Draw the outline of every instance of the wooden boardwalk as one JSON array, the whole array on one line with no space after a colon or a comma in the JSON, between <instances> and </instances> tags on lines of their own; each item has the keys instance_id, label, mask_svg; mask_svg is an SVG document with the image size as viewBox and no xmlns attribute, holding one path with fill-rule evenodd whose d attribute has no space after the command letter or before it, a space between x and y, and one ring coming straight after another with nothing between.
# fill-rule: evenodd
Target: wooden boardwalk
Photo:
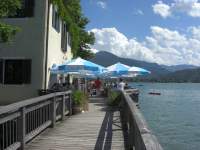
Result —
<instances>
[{"instance_id":1,"label":"wooden boardwalk","mask_svg":"<svg viewBox=\"0 0 200 150\"><path fill-rule=\"evenodd\" d=\"M118 110L112 110L105 105L105 99L101 98L91 98L89 105L89 111L81 114L71 116L70 118L66 118L63 122L57 124L54 128L50 128L46 130L32 141L26 145L25 149L30 150L111 150L109 149L117 150L121 150L125 149L125 142L120 120L120 115Z\"/></svg>"}]
</instances>

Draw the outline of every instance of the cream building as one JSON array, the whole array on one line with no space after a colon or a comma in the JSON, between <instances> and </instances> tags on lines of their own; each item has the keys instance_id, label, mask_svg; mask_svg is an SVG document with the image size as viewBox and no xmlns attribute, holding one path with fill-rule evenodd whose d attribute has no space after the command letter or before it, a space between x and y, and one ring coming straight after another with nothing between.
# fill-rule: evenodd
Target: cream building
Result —
<instances>
[{"instance_id":1,"label":"cream building","mask_svg":"<svg viewBox=\"0 0 200 150\"><path fill-rule=\"evenodd\" d=\"M71 45L70 35L68 31L67 26L60 18L58 12L57 7L52 5L49 0L23 0L23 6L16 16L11 18L6 18L1 21L20 27L22 29L16 35L14 40L10 43L0 43L0 105L7 104L33 97L37 96L39 89L45 89L50 86L52 77L50 79L50 69L53 64L60 64L67 60L70 60L72 57L71 49L70 45Z\"/></svg>"}]
</instances>

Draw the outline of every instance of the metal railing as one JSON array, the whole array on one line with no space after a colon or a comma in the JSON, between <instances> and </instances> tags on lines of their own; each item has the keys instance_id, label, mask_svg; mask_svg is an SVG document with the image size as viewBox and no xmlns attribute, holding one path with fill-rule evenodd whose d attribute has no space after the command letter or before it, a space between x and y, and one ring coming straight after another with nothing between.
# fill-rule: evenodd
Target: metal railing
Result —
<instances>
[{"instance_id":1,"label":"metal railing","mask_svg":"<svg viewBox=\"0 0 200 150\"><path fill-rule=\"evenodd\" d=\"M64 120L65 115L72 115L72 108L71 91L67 91L65 92L61 92L53 93L46 95L26 100L3 107L0 110L0 150L12 150L19 149L23 150L26 143L32 139L40 133L45 129L49 127L54 127L57 120Z\"/></svg>"},{"instance_id":2,"label":"metal railing","mask_svg":"<svg viewBox=\"0 0 200 150\"><path fill-rule=\"evenodd\" d=\"M122 96L121 111L122 125L125 132L126 137L125 137L127 140L128 149L141 150L163 150L162 146L161 146L156 137L152 132L148 126L145 120L138 107L137 108L137 103L135 103L133 98L130 97L131 92L129 90L128 94L127 92L122 92ZM133 94L138 91L133 91L132 95Z\"/></svg>"}]
</instances>

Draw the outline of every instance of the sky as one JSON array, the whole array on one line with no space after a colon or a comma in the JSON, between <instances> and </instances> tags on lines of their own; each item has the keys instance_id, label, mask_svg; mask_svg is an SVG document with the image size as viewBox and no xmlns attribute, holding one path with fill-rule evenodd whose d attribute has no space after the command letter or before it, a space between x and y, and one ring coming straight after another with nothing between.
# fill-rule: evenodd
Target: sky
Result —
<instances>
[{"instance_id":1,"label":"sky","mask_svg":"<svg viewBox=\"0 0 200 150\"><path fill-rule=\"evenodd\" d=\"M171 65L188 64L200 66L200 0L128 0L81 0L81 3L84 15L87 16L90 21L86 29L91 32L94 32L96 40L95 44L92 47L93 51L108 51L120 57L129 58L150 62L154 62L160 64Z\"/></svg>"}]
</instances>

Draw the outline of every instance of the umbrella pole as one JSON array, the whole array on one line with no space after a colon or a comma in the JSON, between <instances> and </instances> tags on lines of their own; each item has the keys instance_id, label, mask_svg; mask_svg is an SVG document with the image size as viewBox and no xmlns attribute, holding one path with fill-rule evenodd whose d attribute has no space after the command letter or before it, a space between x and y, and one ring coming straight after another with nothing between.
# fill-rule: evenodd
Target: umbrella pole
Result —
<instances>
[{"instance_id":1,"label":"umbrella pole","mask_svg":"<svg viewBox=\"0 0 200 150\"><path fill-rule=\"evenodd\" d=\"M85 82L84 80L85 84L85 93L87 93L87 81L86 77L84 78Z\"/></svg>"},{"instance_id":2,"label":"umbrella pole","mask_svg":"<svg viewBox=\"0 0 200 150\"><path fill-rule=\"evenodd\" d=\"M78 86L78 90L81 90L81 84L79 76L78 78L78 84L77 82Z\"/></svg>"}]
</instances>

